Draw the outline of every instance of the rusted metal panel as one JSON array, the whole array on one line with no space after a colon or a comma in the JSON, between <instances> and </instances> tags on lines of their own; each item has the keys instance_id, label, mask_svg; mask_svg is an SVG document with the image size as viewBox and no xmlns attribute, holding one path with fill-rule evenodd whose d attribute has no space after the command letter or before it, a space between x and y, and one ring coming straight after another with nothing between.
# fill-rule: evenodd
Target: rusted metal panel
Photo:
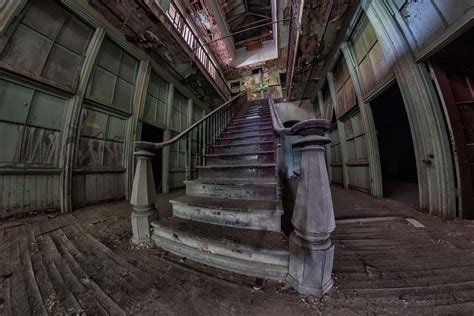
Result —
<instances>
[{"instance_id":1,"label":"rusted metal panel","mask_svg":"<svg viewBox=\"0 0 474 316\"><path fill-rule=\"evenodd\" d=\"M44 174L40 175L20 174L4 174L0 176L0 217L16 215L26 213L33 211L49 209L60 209L60 183L59 174Z\"/></svg>"}]
</instances>

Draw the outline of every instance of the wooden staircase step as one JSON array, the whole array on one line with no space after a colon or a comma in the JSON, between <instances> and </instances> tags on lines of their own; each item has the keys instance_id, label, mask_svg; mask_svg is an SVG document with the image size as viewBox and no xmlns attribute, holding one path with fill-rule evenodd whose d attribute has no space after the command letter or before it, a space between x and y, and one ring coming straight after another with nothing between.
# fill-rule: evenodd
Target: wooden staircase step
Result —
<instances>
[{"instance_id":1,"label":"wooden staircase step","mask_svg":"<svg viewBox=\"0 0 474 316\"><path fill-rule=\"evenodd\" d=\"M272 201L276 199L276 188L277 184L275 178L264 178L242 179L231 178L223 179L215 179L201 178L196 180L184 181L186 188L186 194L192 196L229 199L238 199L259 200Z\"/></svg>"},{"instance_id":2,"label":"wooden staircase step","mask_svg":"<svg viewBox=\"0 0 474 316\"><path fill-rule=\"evenodd\" d=\"M259 230L254 231L245 229L234 228L171 217L163 219L152 223L153 229L152 238L156 245L175 254L198 262L225 270L252 276L279 280L284 279L288 271L288 241L284 233Z\"/></svg>"},{"instance_id":3,"label":"wooden staircase step","mask_svg":"<svg viewBox=\"0 0 474 316\"><path fill-rule=\"evenodd\" d=\"M198 172L199 178L242 178L240 179L249 178L267 178L275 176L275 163L266 164L256 163L252 163L250 164L220 165L214 165L198 166Z\"/></svg>"},{"instance_id":4,"label":"wooden staircase step","mask_svg":"<svg viewBox=\"0 0 474 316\"><path fill-rule=\"evenodd\" d=\"M274 163L275 161L274 155L274 151L260 151L262 152L246 153L241 153L219 154L214 154L206 155L206 162L211 165L243 164L252 163Z\"/></svg>"},{"instance_id":5,"label":"wooden staircase step","mask_svg":"<svg viewBox=\"0 0 474 316\"><path fill-rule=\"evenodd\" d=\"M196 197L184 195L169 201L173 206L173 216L186 219L220 225L258 230L281 231L281 219L282 211L276 211L276 201L244 200L238 200L211 198Z\"/></svg>"},{"instance_id":6,"label":"wooden staircase step","mask_svg":"<svg viewBox=\"0 0 474 316\"><path fill-rule=\"evenodd\" d=\"M214 154L231 153L252 153L256 152L274 150L274 140L270 141L257 142L250 144L238 144L232 145L234 144L224 145L216 145L212 146L212 150Z\"/></svg>"}]
</instances>

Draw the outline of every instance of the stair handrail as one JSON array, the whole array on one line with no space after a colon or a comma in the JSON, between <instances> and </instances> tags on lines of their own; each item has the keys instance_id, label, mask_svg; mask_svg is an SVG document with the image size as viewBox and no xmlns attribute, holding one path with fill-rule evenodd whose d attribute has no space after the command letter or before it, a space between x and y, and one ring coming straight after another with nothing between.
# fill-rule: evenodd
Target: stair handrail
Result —
<instances>
[{"instance_id":1,"label":"stair handrail","mask_svg":"<svg viewBox=\"0 0 474 316\"><path fill-rule=\"evenodd\" d=\"M165 150L167 146L173 145L181 139L186 138L185 161L185 180L191 180L193 173L193 140L196 144L196 160L195 165L205 165L205 156L211 153L212 146L216 144L219 135L223 132L227 125L240 110L247 92L242 92L209 113L171 139L160 143L147 142L139 141L135 142L136 151L134 154L136 158L136 166L131 193L130 202L133 207L131 218L133 236L131 242L135 244L139 244L150 241L151 233L151 222L157 218L158 214L155 209L156 193L151 162L154 155L151 151L157 150ZM197 129L197 133L194 136L192 132Z\"/></svg>"},{"instance_id":2,"label":"stair handrail","mask_svg":"<svg viewBox=\"0 0 474 316\"><path fill-rule=\"evenodd\" d=\"M239 98L246 94L246 92L242 92L231 99L212 111L197 121L189 127L171 139L163 142L159 143L140 141L136 141L134 144L137 149L147 150L153 150L160 149L172 145L187 135L202 123L207 120L216 113L220 111L233 102Z\"/></svg>"},{"instance_id":3,"label":"stair handrail","mask_svg":"<svg viewBox=\"0 0 474 316\"><path fill-rule=\"evenodd\" d=\"M291 134L291 128L285 128L283 124L276 108L275 105L274 101L271 95L268 96L268 101L271 115L273 128L275 133L279 135L287 135Z\"/></svg>"}]
</instances>

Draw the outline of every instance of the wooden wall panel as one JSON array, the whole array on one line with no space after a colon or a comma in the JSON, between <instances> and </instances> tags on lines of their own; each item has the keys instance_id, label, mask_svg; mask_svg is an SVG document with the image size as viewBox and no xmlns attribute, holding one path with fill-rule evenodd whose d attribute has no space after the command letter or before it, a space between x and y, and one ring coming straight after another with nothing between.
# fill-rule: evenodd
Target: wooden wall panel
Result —
<instances>
[{"instance_id":1,"label":"wooden wall panel","mask_svg":"<svg viewBox=\"0 0 474 316\"><path fill-rule=\"evenodd\" d=\"M342 158L341 145L338 133L337 128L333 127L329 132L329 136L331 140L329 147L330 153L330 157L331 161L329 163L332 173L332 182L335 183L343 184Z\"/></svg>"},{"instance_id":2,"label":"wooden wall panel","mask_svg":"<svg viewBox=\"0 0 474 316\"><path fill-rule=\"evenodd\" d=\"M118 173L99 173L79 174L73 175L73 204L75 208L80 208L88 205L92 205L107 201L125 199L125 173L120 172Z\"/></svg>"},{"instance_id":3,"label":"wooden wall panel","mask_svg":"<svg viewBox=\"0 0 474 316\"><path fill-rule=\"evenodd\" d=\"M45 174L39 175L17 174L0 175L0 217L20 214L40 210L50 209L58 210L60 207L60 181L59 174Z\"/></svg>"},{"instance_id":4,"label":"wooden wall panel","mask_svg":"<svg viewBox=\"0 0 474 316\"><path fill-rule=\"evenodd\" d=\"M370 190L370 177L368 171L368 167L363 165L355 165L348 168L349 182L349 187L360 190L365 192L369 192Z\"/></svg>"},{"instance_id":5,"label":"wooden wall panel","mask_svg":"<svg viewBox=\"0 0 474 316\"><path fill-rule=\"evenodd\" d=\"M176 189L185 187L183 182L185 179L185 172L183 171L170 171L170 184L169 182L170 189Z\"/></svg>"},{"instance_id":6,"label":"wooden wall panel","mask_svg":"<svg viewBox=\"0 0 474 316\"><path fill-rule=\"evenodd\" d=\"M368 96L393 76L392 70L392 66L388 60L386 60L382 50L374 32L373 28L367 18L364 16L359 24L356 31L352 37L352 44L364 91L364 97Z\"/></svg>"}]
</instances>

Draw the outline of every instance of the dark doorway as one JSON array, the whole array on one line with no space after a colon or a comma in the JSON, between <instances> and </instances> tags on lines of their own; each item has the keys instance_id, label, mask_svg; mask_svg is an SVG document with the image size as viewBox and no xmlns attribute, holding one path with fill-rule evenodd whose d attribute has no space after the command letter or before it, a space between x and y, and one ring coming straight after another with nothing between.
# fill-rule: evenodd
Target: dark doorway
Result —
<instances>
[{"instance_id":1,"label":"dark doorway","mask_svg":"<svg viewBox=\"0 0 474 316\"><path fill-rule=\"evenodd\" d=\"M142 123L141 138L142 141L153 142L158 143L163 141L163 130L159 128L152 125L146 123ZM158 150L154 152L155 156L152 160L153 175L157 194L162 192L162 150Z\"/></svg>"},{"instance_id":2,"label":"dark doorway","mask_svg":"<svg viewBox=\"0 0 474 316\"><path fill-rule=\"evenodd\" d=\"M382 173L384 198L385 197L404 202L414 207L418 207L419 203L416 162L412 137L407 115L401 94L398 85L394 84L371 102L371 106L376 127Z\"/></svg>"},{"instance_id":3,"label":"dark doorway","mask_svg":"<svg viewBox=\"0 0 474 316\"><path fill-rule=\"evenodd\" d=\"M460 197L459 201L460 211L459 215L464 218L474 218L474 99L474 65L473 61L474 55L474 28L471 28L437 54L434 58L430 61L438 84L440 95L443 100L454 140L454 147L455 157L459 171L459 185Z\"/></svg>"}]
</instances>

